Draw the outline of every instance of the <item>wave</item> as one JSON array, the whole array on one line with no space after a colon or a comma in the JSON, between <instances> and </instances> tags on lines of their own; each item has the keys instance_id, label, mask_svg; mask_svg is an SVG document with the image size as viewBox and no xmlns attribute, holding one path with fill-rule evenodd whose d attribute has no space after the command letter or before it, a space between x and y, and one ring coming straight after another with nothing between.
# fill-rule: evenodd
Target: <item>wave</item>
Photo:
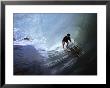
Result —
<instances>
[{"instance_id":1,"label":"wave","mask_svg":"<svg viewBox=\"0 0 110 88\"><path fill-rule=\"evenodd\" d=\"M85 53L81 53L81 54L81 56L77 56L75 51L71 51L75 48L76 45L72 43L67 47L70 49L69 52L67 48L63 49L61 45L56 45L56 47L55 47L51 50L47 50L42 47L45 47L42 43L42 45L38 45L40 44L30 41L17 41L15 42L14 43L14 70L15 74L19 74L21 75L26 74L31 75L35 74L36 75L59 75L70 74L70 73L74 74L78 74L78 72L83 71L81 70L85 69L85 64L90 63L91 63L92 60L86 59L78 60L83 57L85 58L89 58L90 54L85 56ZM82 52L84 50L80 51ZM40 47L38 46L42 46Z\"/></svg>"}]
</instances>

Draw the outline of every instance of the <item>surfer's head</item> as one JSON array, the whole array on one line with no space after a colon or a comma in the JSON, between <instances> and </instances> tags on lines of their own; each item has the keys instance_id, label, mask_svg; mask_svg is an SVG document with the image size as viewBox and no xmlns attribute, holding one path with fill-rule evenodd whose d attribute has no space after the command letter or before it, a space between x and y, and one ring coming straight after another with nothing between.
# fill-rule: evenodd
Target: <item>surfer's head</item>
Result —
<instances>
[{"instance_id":1,"label":"surfer's head","mask_svg":"<svg viewBox=\"0 0 110 88\"><path fill-rule=\"evenodd\" d=\"M70 36L70 34L67 34L67 36Z\"/></svg>"}]
</instances>

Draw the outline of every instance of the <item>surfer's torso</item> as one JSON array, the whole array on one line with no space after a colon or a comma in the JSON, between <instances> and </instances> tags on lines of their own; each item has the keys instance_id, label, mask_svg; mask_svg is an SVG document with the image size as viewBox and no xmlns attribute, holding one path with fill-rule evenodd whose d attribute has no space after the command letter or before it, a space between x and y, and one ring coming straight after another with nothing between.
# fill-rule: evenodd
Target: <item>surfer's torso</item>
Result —
<instances>
[{"instance_id":1,"label":"surfer's torso","mask_svg":"<svg viewBox=\"0 0 110 88\"><path fill-rule=\"evenodd\" d=\"M64 42L68 42L69 39L70 41L70 37L69 36L65 36L62 41Z\"/></svg>"}]
</instances>

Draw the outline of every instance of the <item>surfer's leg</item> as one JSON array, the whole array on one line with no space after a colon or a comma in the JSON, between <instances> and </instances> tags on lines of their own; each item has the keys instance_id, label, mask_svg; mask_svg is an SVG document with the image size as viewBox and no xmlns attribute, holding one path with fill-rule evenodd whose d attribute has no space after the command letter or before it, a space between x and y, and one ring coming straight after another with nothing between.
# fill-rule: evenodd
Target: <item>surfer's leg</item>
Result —
<instances>
[{"instance_id":1,"label":"surfer's leg","mask_svg":"<svg viewBox=\"0 0 110 88\"><path fill-rule=\"evenodd\" d=\"M65 43L66 42L62 41L63 49L65 44Z\"/></svg>"},{"instance_id":2,"label":"surfer's leg","mask_svg":"<svg viewBox=\"0 0 110 88\"><path fill-rule=\"evenodd\" d=\"M68 47L69 42L65 42L67 43L67 47L66 45L67 49Z\"/></svg>"}]
</instances>

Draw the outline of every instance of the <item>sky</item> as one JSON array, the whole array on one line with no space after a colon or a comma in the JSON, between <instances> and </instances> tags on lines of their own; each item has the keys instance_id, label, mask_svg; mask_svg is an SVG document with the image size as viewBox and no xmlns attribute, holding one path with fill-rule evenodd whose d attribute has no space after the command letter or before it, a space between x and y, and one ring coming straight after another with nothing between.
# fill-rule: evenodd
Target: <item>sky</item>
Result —
<instances>
[{"instance_id":1,"label":"sky","mask_svg":"<svg viewBox=\"0 0 110 88\"><path fill-rule=\"evenodd\" d=\"M45 47L49 49L51 49L51 48L62 44L62 40L65 35L69 33L70 35L71 33L71 38L77 42L81 45L83 45L89 41L91 42L92 41L95 45L94 41L94 37L96 41L97 31L97 14L93 13L14 13L13 18L14 26L13 28L14 32L14 36L16 40L20 40L24 38L25 37L29 37L37 42L35 43L38 44L45 44ZM89 40L88 38L89 36Z\"/></svg>"}]
</instances>

